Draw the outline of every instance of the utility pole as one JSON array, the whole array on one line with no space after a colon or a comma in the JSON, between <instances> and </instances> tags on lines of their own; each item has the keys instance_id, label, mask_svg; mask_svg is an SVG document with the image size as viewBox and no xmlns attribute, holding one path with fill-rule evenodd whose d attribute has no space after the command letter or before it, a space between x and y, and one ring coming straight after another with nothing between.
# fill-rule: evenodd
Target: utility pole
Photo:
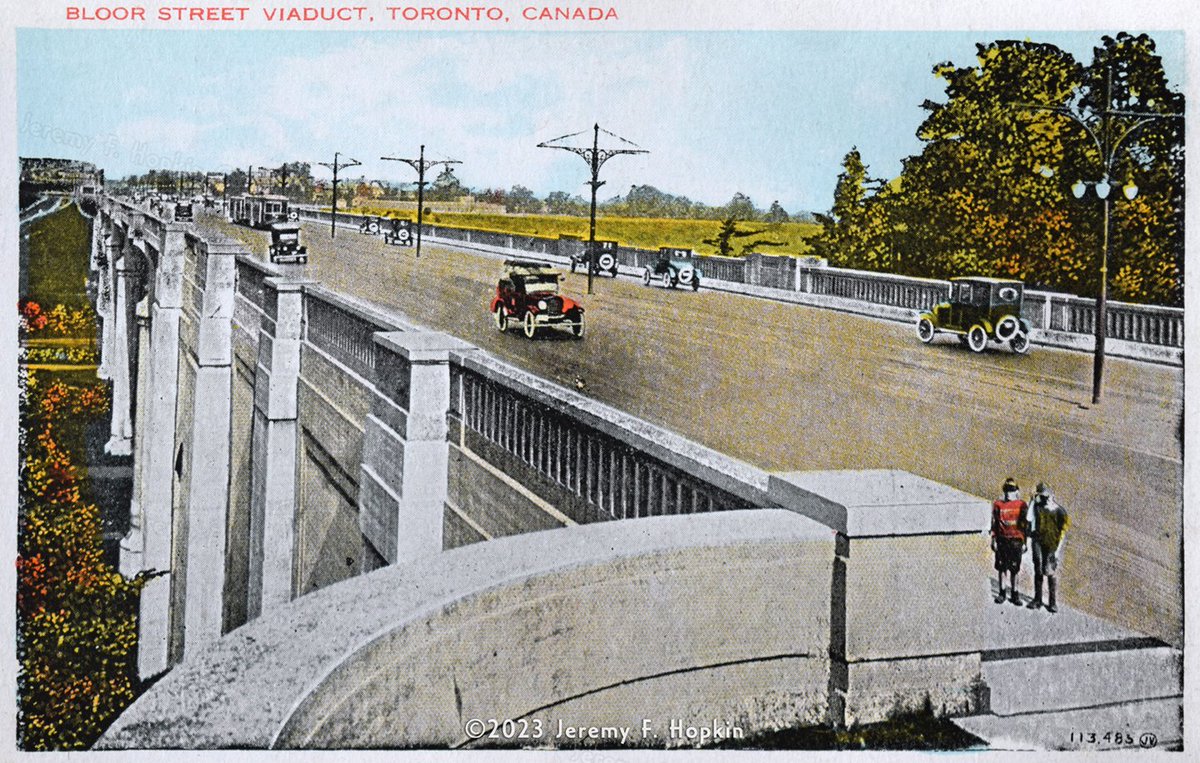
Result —
<instances>
[{"instance_id":1,"label":"utility pole","mask_svg":"<svg viewBox=\"0 0 1200 763\"><path fill-rule=\"evenodd\" d=\"M321 165L331 169L333 174L332 187L331 239L336 237L336 218L338 175L339 169L343 169L349 167L358 166L362 163L352 159L346 160L339 163L340 152L335 152L333 163L317 162Z\"/></svg>"},{"instance_id":2,"label":"utility pole","mask_svg":"<svg viewBox=\"0 0 1200 763\"><path fill-rule=\"evenodd\" d=\"M426 161L424 157L424 143L420 147L419 159L413 159L393 157L381 157L382 160L397 161L403 162L414 168L418 174L418 200L416 242L416 249L415 256L419 259L421 250L423 219L423 191L427 182L424 178L426 170L441 165L461 164L461 161L449 159L430 161Z\"/></svg>"},{"instance_id":3,"label":"utility pole","mask_svg":"<svg viewBox=\"0 0 1200 763\"><path fill-rule=\"evenodd\" d=\"M599 135L602 130L596 122L594 126L593 143L591 148L580 147L558 144L558 142L583 134L582 131L539 143L538 147L566 150L581 156L590 166L591 178L588 184L591 188L591 197L588 250L588 271L587 294L593 294L593 280L596 267L596 257L595 238L597 195L598 188L606 182L598 179L599 168L610 158L620 154L640 154L649 152L629 141L604 129L604 133L635 148L599 149Z\"/></svg>"},{"instance_id":4,"label":"utility pole","mask_svg":"<svg viewBox=\"0 0 1200 763\"><path fill-rule=\"evenodd\" d=\"M251 190L252 184L253 165L252 165L248 167L245 194L249 196L252 192Z\"/></svg>"},{"instance_id":5,"label":"utility pole","mask_svg":"<svg viewBox=\"0 0 1200 763\"><path fill-rule=\"evenodd\" d=\"M289 175L287 164L285 163L272 173L280 175L280 194L286 194L286 188Z\"/></svg>"}]
</instances>

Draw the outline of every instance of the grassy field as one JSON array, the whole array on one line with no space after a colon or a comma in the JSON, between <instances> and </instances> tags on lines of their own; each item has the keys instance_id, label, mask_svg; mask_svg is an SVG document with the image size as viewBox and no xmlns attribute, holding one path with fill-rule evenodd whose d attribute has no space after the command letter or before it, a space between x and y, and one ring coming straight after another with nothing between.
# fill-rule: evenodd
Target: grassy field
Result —
<instances>
[{"instance_id":1,"label":"grassy field","mask_svg":"<svg viewBox=\"0 0 1200 763\"><path fill-rule=\"evenodd\" d=\"M85 290L88 273L88 253L90 245L90 234L88 222L73 205L35 221L23 229L28 235L28 240L22 248L21 267L23 271L22 285L25 292L19 296L32 299L45 307L61 304L69 308L80 308L88 303Z\"/></svg>"},{"instance_id":2,"label":"grassy field","mask_svg":"<svg viewBox=\"0 0 1200 763\"><path fill-rule=\"evenodd\" d=\"M681 219L651 218L597 217L597 239L616 240L622 245L653 250L663 246L690 248L702 254L715 254L715 248L701 241L715 236L721 225L720 221ZM586 218L567 216L450 213L434 212L425 217L429 223L519 235L556 237L562 233L587 238L589 223ZM811 223L786 223L770 225L763 223L740 223L739 230L766 229L763 239L785 242L783 247L761 247L760 252L771 254L803 255L808 253L807 239L819 231L821 226ZM359 213L415 219L415 212L397 212L391 208L363 207L353 210ZM740 245L735 238L735 255Z\"/></svg>"}]
</instances>

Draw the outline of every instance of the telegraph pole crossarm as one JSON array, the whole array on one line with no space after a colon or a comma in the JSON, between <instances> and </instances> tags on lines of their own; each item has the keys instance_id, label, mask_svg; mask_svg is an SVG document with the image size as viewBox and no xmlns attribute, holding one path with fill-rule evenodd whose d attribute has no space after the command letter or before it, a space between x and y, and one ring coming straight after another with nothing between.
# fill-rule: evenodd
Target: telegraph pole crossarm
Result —
<instances>
[{"instance_id":1,"label":"telegraph pole crossarm","mask_svg":"<svg viewBox=\"0 0 1200 763\"><path fill-rule=\"evenodd\" d=\"M583 131L562 136L537 144L538 148L553 148L568 151L581 157L590 165L591 177L587 183L591 189L588 254L588 271L587 294L593 294L593 280L596 267L595 236L596 220L597 190L606 182L599 180L599 169L609 159L620 154L643 154L648 152L630 141L601 128L596 122L593 129L593 143L590 148L567 145L558 142L584 134ZM599 135L601 131L633 148L610 148L600 149L599 144Z\"/></svg>"},{"instance_id":2,"label":"telegraph pole crossarm","mask_svg":"<svg viewBox=\"0 0 1200 763\"><path fill-rule=\"evenodd\" d=\"M385 156L380 158L383 160L403 162L413 168L418 174L418 190L416 230L416 249L415 253L416 259L420 257L422 237L423 217L423 192L426 185L425 174L427 170L437 166L461 164L460 160L447 159L426 161L424 155L425 147L423 143L420 147L419 157L415 159Z\"/></svg>"},{"instance_id":3,"label":"telegraph pole crossarm","mask_svg":"<svg viewBox=\"0 0 1200 763\"><path fill-rule=\"evenodd\" d=\"M338 175L338 170L354 166L358 166L362 163L352 159L344 160L339 163L340 152L335 152L333 163L319 162L317 164L332 169L332 184L331 233L331 238L336 238L336 218Z\"/></svg>"}]
</instances>

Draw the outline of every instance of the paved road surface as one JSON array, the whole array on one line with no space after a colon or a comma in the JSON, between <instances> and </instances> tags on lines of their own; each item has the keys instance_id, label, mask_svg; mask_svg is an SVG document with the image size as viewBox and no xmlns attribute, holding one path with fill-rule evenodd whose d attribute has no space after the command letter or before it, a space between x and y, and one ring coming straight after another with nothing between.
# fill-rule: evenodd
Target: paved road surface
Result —
<instances>
[{"instance_id":1,"label":"paved road surface","mask_svg":"<svg viewBox=\"0 0 1200 763\"><path fill-rule=\"evenodd\" d=\"M303 234L311 256L305 275L333 288L397 309L416 322L461 337L517 365L569 386L580 376L589 395L771 471L846 468L902 468L981 496L994 497L1006 476L1016 477L1028 498L1038 480L1048 481L1073 516L1064 554L1062 586L1065 602L1174 643L1181 644L1182 371L1178 369L1109 359L1103 404L1090 410L1091 356L1039 348L1022 358L1000 349L973 356L948 338L923 346L910 326L829 311L713 292L668 291L629 280L597 279L596 294L586 297L586 276L568 275L563 292L581 296L587 312L587 333L582 342L559 336L530 342L517 331L499 334L485 310L502 268L498 260L425 243L418 268L411 248L386 247L381 240L343 229L331 242L328 225L305 223ZM917 558L908 579L880 582L905 597L932 596L938 582L925 580ZM266 235L205 216L199 226L225 232L265 257ZM1031 590L1032 572L1028 556L1017 585Z\"/></svg>"}]
</instances>

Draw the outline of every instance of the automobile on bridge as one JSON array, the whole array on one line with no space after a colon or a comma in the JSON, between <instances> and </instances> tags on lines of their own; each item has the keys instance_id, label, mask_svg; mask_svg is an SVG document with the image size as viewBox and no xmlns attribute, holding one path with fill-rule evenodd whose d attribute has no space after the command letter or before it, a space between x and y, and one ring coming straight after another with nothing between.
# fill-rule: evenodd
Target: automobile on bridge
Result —
<instances>
[{"instance_id":1,"label":"automobile on bridge","mask_svg":"<svg viewBox=\"0 0 1200 763\"><path fill-rule=\"evenodd\" d=\"M413 232L413 224L410 220L394 218L388 222L388 226L384 228L383 237L385 244L404 246L413 246L415 240Z\"/></svg>"},{"instance_id":2,"label":"automobile on bridge","mask_svg":"<svg viewBox=\"0 0 1200 763\"><path fill-rule=\"evenodd\" d=\"M1029 350L1031 326L1021 315L1023 300L1023 284L1020 280L980 277L957 277L950 279L950 299L918 315L917 332L922 342L929 344L937 334L943 332L957 335L960 342L976 353L984 352L989 341L1007 343L1012 351L1023 355Z\"/></svg>"},{"instance_id":3,"label":"automobile on bridge","mask_svg":"<svg viewBox=\"0 0 1200 763\"><path fill-rule=\"evenodd\" d=\"M617 255L618 242L614 240L595 240L596 254L594 272L598 274L605 273L614 278L618 275ZM589 261L587 243L585 242L582 249L572 250L570 268L571 272L575 274L577 266L587 272Z\"/></svg>"},{"instance_id":4,"label":"automobile on bridge","mask_svg":"<svg viewBox=\"0 0 1200 763\"><path fill-rule=\"evenodd\" d=\"M646 267L643 273L643 283L648 286L656 279L660 279L665 288L673 288L678 284L691 287L693 291L700 289L702 273L699 267L698 256L690 249L661 247L655 264Z\"/></svg>"},{"instance_id":5,"label":"automobile on bridge","mask_svg":"<svg viewBox=\"0 0 1200 763\"><path fill-rule=\"evenodd\" d=\"M382 217L374 216L366 216L359 221L358 232L371 235L377 235L385 226L386 222Z\"/></svg>"},{"instance_id":6,"label":"automobile on bridge","mask_svg":"<svg viewBox=\"0 0 1200 763\"><path fill-rule=\"evenodd\" d=\"M275 263L292 263L307 264L307 248L300 244L300 223L292 221L287 222L277 222L270 225L272 241L269 247L270 262Z\"/></svg>"},{"instance_id":7,"label":"automobile on bridge","mask_svg":"<svg viewBox=\"0 0 1200 763\"><path fill-rule=\"evenodd\" d=\"M575 338L582 338L584 330L584 308L576 301L559 293L559 284L563 275L539 262L516 260L505 260L506 274L499 281L489 309L492 314L496 328L504 333L513 322L519 324L527 338L534 339L543 330L549 328L568 329Z\"/></svg>"}]
</instances>

